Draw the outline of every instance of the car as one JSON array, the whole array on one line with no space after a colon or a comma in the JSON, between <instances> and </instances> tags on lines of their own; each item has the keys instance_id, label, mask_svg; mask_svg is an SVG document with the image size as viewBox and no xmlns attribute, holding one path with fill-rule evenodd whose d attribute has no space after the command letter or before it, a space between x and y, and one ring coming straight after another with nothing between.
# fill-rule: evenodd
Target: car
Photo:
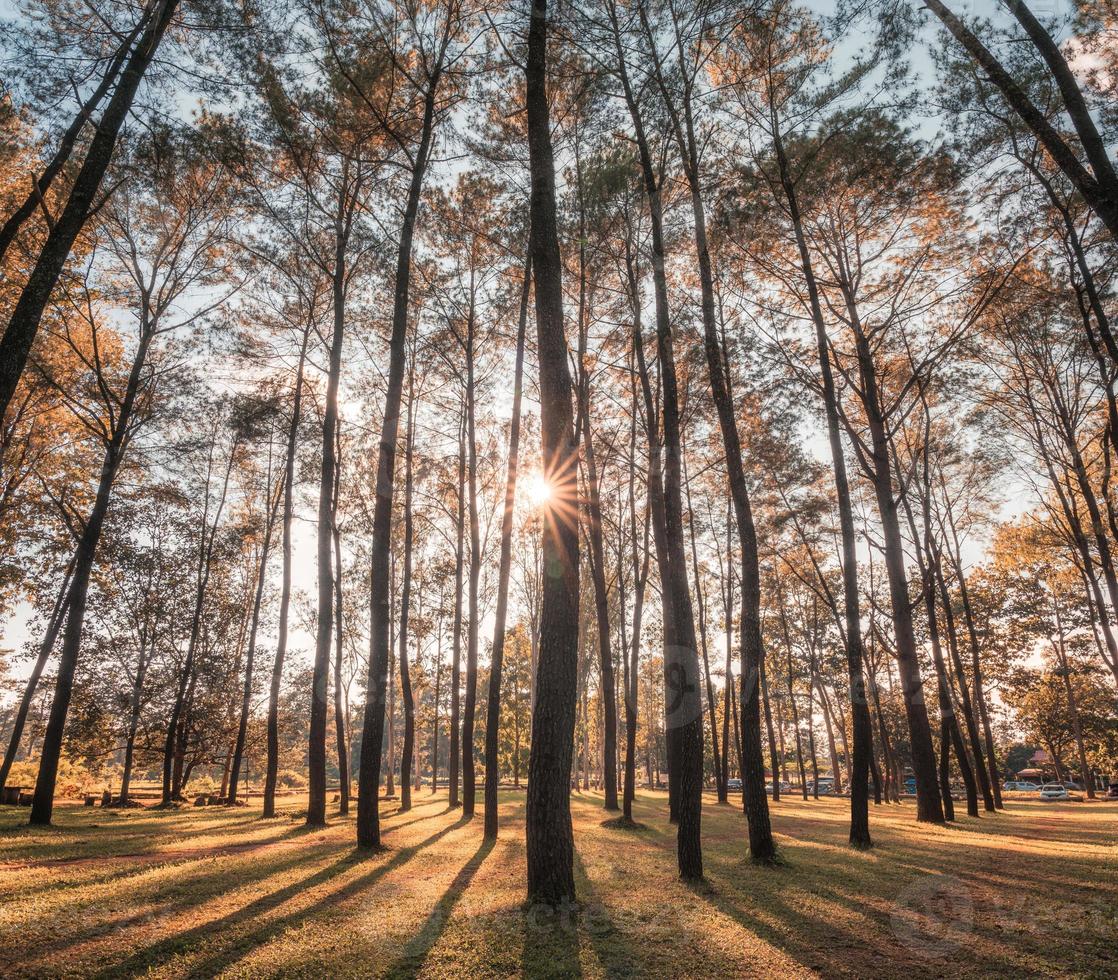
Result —
<instances>
[{"instance_id":1,"label":"car","mask_svg":"<svg viewBox=\"0 0 1118 980\"><path fill-rule=\"evenodd\" d=\"M730 778L727 782L727 790L731 792L738 792L742 791L742 782L740 778Z\"/></svg>"},{"instance_id":2,"label":"car","mask_svg":"<svg viewBox=\"0 0 1118 980\"><path fill-rule=\"evenodd\" d=\"M1109 785L1105 795L1107 799L1118 799L1118 783L1113 783Z\"/></svg>"},{"instance_id":3,"label":"car","mask_svg":"<svg viewBox=\"0 0 1118 980\"><path fill-rule=\"evenodd\" d=\"M1040 788L1040 785L1030 781L1007 781L1003 786L1003 791L1037 792Z\"/></svg>"},{"instance_id":4,"label":"car","mask_svg":"<svg viewBox=\"0 0 1118 980\"><path fill-rule=\"evenodd\" d=\"M1058 783L1050 783L1042 786L1039 791L1039 798L1042 800L1060 800L1069 798L1068 790L1062 785Z\"/></svg>"}]
</instances>

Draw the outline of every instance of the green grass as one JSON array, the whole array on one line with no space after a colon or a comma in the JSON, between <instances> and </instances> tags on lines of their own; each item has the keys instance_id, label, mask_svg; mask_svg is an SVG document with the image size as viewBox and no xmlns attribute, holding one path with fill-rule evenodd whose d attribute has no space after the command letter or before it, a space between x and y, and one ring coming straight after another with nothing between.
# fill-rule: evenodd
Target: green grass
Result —
<instances>
[{"instance_id":1,"label":"green grass","mask_svg":"<svg viewBox=\"0 0 1118 980\"><path fill-rule=\"evenodd\" d=\"M385 851L371 856L355 850L352 818L334 818L326 830L305 831L294 807L265 822L255 808L117 812L61 804L54 829L28 829L25 809L0 808L0 974L23 976L283 976L502 977L520 973L543 977L833 976L985 976L1006 973L1100 976L1118 973L1118 804L1011 802L1007 813L937 829L915 825L912 804L871 809L876 849L863 853L846 847L846 800L782 801L772 808L783 863L774 869L751 866L745 851L745 825L739 808L707 802L704 811L705 884L690 888L675 877L674 838L663 793L641 793L634 813L643 829L612 827L593 794L574 796L579 906L565 910L524 907L523 794L503 793L501 837L492 846L482 842L480 817L467 823L424 790L409 814L386 802Z\"/></svg>"}]
</instances>

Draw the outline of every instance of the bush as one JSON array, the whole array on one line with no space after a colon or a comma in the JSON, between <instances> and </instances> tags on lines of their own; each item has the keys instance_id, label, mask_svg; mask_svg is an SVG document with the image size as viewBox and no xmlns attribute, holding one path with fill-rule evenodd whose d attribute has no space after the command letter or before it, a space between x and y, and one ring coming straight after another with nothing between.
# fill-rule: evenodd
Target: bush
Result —
<instances>
[{"instance_id":1,"label":"bush","mask_svg":"<svg viewBox=\"0 0 1118 980\"><path fill-rule=\"evenodd\" d=\"M55 798L78 798L102 788L104 780L99 778L81 763L63 754L59 763L55 792ZM34 787L38 776L39 760L13 763L6 785L15 786Z\"/></svg>"},{"instance_id":2,"label":"bush","mask_svg":"<svg viewBox=\"0 0 1118 980\"><path fill-rule=\"evenodd\" d=\"M286 789L302 789L306 788L307 782L306 777L301 773L291 770L282 770L277 773L277 786Z\"/></svg>"}]
</instances>

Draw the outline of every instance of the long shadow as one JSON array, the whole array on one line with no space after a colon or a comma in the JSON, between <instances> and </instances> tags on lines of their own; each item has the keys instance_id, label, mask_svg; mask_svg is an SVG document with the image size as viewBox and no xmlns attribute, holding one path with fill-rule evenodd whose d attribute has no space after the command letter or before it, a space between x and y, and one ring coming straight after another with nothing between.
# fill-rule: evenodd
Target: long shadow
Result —
<instances>
[{"instance_id":1,"label":"long shadow","mask_svg":"<svg viewBox=\"0 0 1118 980\"><path fill-rule=\"evenodd\" d=\"M85 912L91 901L86 881L71 885L65 902L49 914L61 924L59 930L51 933L35 932L26 938L7 965L17 975L21 970L42 971L42 959L60 950L71 949L109 934L123 935L131 928L163 921L174 922L180 914L186 914L229 890L231 876L229 868L222 867L205 874L189 873L135 886L129 883L129 907L116 916L100 917ZM260 881L275 875L287 874L314 860L320 860L323 855L301 853L287 858L260 863L253 868L254 880ZM250 879L241 879L233 872L234 884L247 884ZM130 869L130 874L141 873L136 869ZM94 884L99 888L104 884L99 881Z\"/></svg>"},{"instance_id":2,"label":"long shadow","mask_svg":"<svg viewBox=\"0 0 1118 980\"><path fill-rule=\"evenodd\" d=\"M0 826L0 838L8 847L0 863L24 864L46 866L48 861L58 863L86 858L113 859L147 853L170 841L179 844L206 837L237 838L258 828L259 824L251 815L223 815L200 820L196 813L178 812L173 820L165 815L145 815L134 817L111 809L106 818L99 817L102 811L97 810L98 819L92 822L83 814L65 814L50 828L30 827L24 822L14 826ZM138 840L149 844L146 850L130 851ZM18 857L13 851L18 846Z\"/></svg>"},{"instance_id":3,"label":"long shadow","mask_svg":"<svg viewBox=\"0 0 1118 980\"><path fill-rule=\"evenodd\" d=\"M582 977L583 973L580 960L580 948L577 925L578 906L564 906L557 908L540 904L530 905L526 903L521 910L522 942L521 976L535 980L569 980Z\"/></svg>"},{"instance_id":4,"label":"long shadow","mask_svg":"<svg viewBox=\"0 0 1118 980\"><path fill-rule=\"evenodd\" d=\"M421 928L383 975L393 978L415 978L422 968L431 950L446 930L452 911L472 880L478 869L492 850L496 842L495 838L485 838L476 852L459 871L447 889L437 902Z\"/></svg>"},{"instance_id":5,"label":"long shadow","mask_svg":"<svg viewBox=\"0 0 1118 980\"><path fill-rule=\"evenodd\" d=\"M593 884L580 854L576 849L574 856L574 865L577 892L582 898L582 906L577 918L581 932L585 933L606 976L618 980L640 977L646 974L646 958L644 952L635 949L618 926Z\"/></svg>"},{"instance_id":6,"label":"long shadow","mask_svg":"<svg viewBox=\"0 0 1118 980\"><path fill-rule=\"evenodd\" d=\"M412 819L384 826L384 833L389 834L414 824L427 821L451 812L451 808L448 806L442 810L424 815L416 816Z\"/></svg>"},{"instance_id":7,"label":"long shadow","mask_svg":"<svg viewBox=\"0 0 1118 980\"><path fill-rule=\"evenodd\" d=\"M192 950L196 944L206 940L218 944L238 927L278 907L288 900L334 879L369 858L369 852L353 849L337 860L314 874L261 897L221 918L168 937L152 946L139 949L122 962L116 963L93 975L106 978L150 969L165 962L168 958ZM433 844L462 825L462 820L441 829L422 841L396 851L388 860L326 897L317 906L274 919L239 937L230 936L226 945L204 961L190 968L191 975L212 976L291 926L321 914L322 905L335 903L367 887L408 861L423 849Z\"/></svg>"},{"instance_id":8,"label":"long shadow","mask_svg":"<svg viewBox=\"0 0 1118 980\"><path fill-rule=\"evenodd\" d=\"M822 921L820 914L810 915L787 899L783 889L757 888L757 881L740 880L741 870L722 866L733 878L719 876L713 887L697 886L691 889L695 897L721 912L767 944L808 969L829 975L839 970L868 971L872 967L857 953L866 949L866 937L833 921ZM892 909L881 909L827 886L821 875L809 886L814 902L833 903L869 921L878 937L884 938L886 945L877 951L886 955L904 958L905 970L913 976L940 976L950 962L923 958L917 949L889 949L896 941L890 936ZM970 967L977 969L981 975L999 975L1007 969L1007 962L981 954L972 948L959 949ZM801 881L793 890L801 892L805 886ZM751 905L765 914L751 913ZM898 882L898 896L905 891ZM843 874L836 868L832 873Z\"/></svg>"}]
</instances>

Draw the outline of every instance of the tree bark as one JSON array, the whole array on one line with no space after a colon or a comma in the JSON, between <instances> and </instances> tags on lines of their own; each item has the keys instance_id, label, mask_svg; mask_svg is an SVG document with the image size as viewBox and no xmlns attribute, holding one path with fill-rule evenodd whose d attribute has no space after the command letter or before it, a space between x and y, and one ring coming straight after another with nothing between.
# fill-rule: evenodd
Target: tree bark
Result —
<instances>
[{"instance_id":1,"label":"tree bark","mask_svg":"<svg viewBox=\"0 0 1118 980\"><path fill-rule=\"evenodd\" d=\"M245 672L238 729L231 761L227 805L235 805L238 793L240 773L247 735L247 730L250 711L256 645L273 528L280 497L277 493L274 500L266 500L265 530L262 542L245 659Z\"/></svg>"},{"instance_id":2,"label":"tree bark","mask_svg":"<svg viewBox=\"0 0 1118 980\"><path fill-rule=\"evenodd\" d=\"M530 902L558 905L575 900L573 869L574 848L569 803L570 777L577 680L579 585L579 545L577 527L577 437L572 424L572 388L563 318L562 269L557 230L554 168L547 91L547 0L531 0L526 63L526 102L531 181L530 216L530 250L534 278L543 463L553 491L551 504L544 513L543 545L546 574L543 583L540 641L526 808L527 895Z\"/></svg>"},{"instance_id":3,"label":"tree bark","mask_svg":"<svg viewBox=\"0 0 1118 980\"><path fill-rule=\"evenodd\" d=\"M642 343L635 337L645 402L650 451L649 488L663 602L666 739L668 753L670 813L678 818L677 862L682 879L702 879L701 818L703 768L702 701L694 616L686 573L686 553L683 539L680 416L672 330L667 295L661 193L641 114L629 80L615 6L610 9L620 79L635 132L644 189L650 212L654 292L661 382L660 388L661 412L657 413L652 401ZM664 427L662 441L656 438L658 414ZM661 485L660 449L664 453Z\"/></svg>"},{"instance_id":4,"label":"tree bark","mask_svg":"<svg viewBox=\"0 0 1118 980\"><path fill-rule=\"evenodd\" d=\"M460 765L461 657L463 614L463 595L466 505L465 501L466 485L466 426L465 409L463 403L459 425L458 469L456 507L455 595L452 632L451 695L449 726L449 759L448 766L449 788L449 807L454 808L460 806Z\"/></svg>"},{"instance_id":5,"label":"tree bark","mask_svg":"<svg viewBox=\"0 0 1118 980\"><path fill-rule=\"evenodd\" d=\"M415 367L414 355L408 371L409 385L405 434L404 540L403 569L399 631L400 637L399 656L400 686L404 715L404 734L401 758L400 812L411 810L411 771L413 763L415 732L415 708L408 655L408 638L412 582L412 558L414 531L413 508L413 476Z\"/></svg>"},{"instance_id":6,"label":"tree bark","mask_svg":"<svg viewBox=\"0 0 1118 980\"><path fill-rule=\"evenodd\" d=\"M944 624L949 654L954 671L968 741L974 757L978 789L983 799L983 805L986 812L997 812L978 728L977 720L969 691L969 687L959 650L954 614L942 566L942 559L937 546L937 553L931 557L933 571L939 591L941 604L944 612Z\"/></svg>"},{"instance_id":7,"label":"tree bark","mask_svg":"<svg viewBox=\"0 0 1118 980\"><path fill-rule=\"evenodd\" d=\"M334 232L335 255L332 275L333 329L329 353L327 386L323 419L317 535L317 557L318 579L316 640L313 666L308 749L308 804L306 827L320 827L326 824L326 782L328 694L335 595L332 544L333 509L337 462L337 440L339 428L338 397L344 336L349 223L345 216L347 211L348 163L346 159L344 165Z\"/></svg>"},{"instance_id":8,"label":"tree bark","mask_svg":"<svg viewBox=\"0 0 1118 980\"><path fill-rule=\"evenodd\" d=\"M462 759L462 791L463 817L473 817L475 810L476 786L476 773L474 761L474 743L477 684L479 634L479 585L482 560L477 490L478 476L476 416L476 320L474 302L471 294L465 353L467 381L466 390L467 477L469 530L470 534L470 558L467 599L468 604L466 662L466 688L463 706Z\"/></svg>"},{"instance_id":9,"label":"tree bark","mask_svg":"<svg viewBox=\"0 0 1118 980\"><path fill-rule=\"evenodd\" d=\"M409 296L414 231L436 119L435 114L442 57L427 80L419 142L415 154L400 235L396 268L388 381L378 455L370 576L370 652L359 777L357 836L359 847L381 847L378 804L390 641L390 613L389 562L396 451L404 375Z\"/></svg>"},{"instance_id":10,"label":"tree bark","mask_svg":"<svg viewBox=\"0 0 1118 980\"><path fill-rule=\"evenodd\" d=\"M1077 701L1070 678L1072 672L1067 659L1062 614L1058 598L1053 592L1053 597L1058 635L1055 647L1059 663L1059 673L1062 679L1068 703L1068 710L1075 742L1081 776L1088 799L1095 799L1094 781L1088 765Z\"/></svg>"},{"instance_id":11,"label":"tree bark","mask_svg":"<svg viewBox=\"0 0 1118 980\"><path fill-rule=\"evenodd\" d=\"M870 347L854 311L852 299L847 295L847 302L855 332L858 364L862 387L860 395L869 425L872 443L871 449L872 481L883 532L885 561L894 623L896 654L912 748L913 767L917 792L917 820L921 822L943 823L943 802L936 776L936 765L916 648L903 545L891 472L889 447Z\"/></svg>"},{"instance_id":12,"label":"tree bark","mask_svg":"<svg viewBox=\"0 0 1118 980\"><path fill-rule=\"evenodd\" d=\"M604 782L604 810L617 811L617 734L616 695L611 642L608 587L606 579L598 469L591 422L590 388L589 373L585 365L586 343L585 323L580 326L579 359L580 372L579 387L579 415L587 472L586 480L587 490L585 505L587 538L589 543L589 565L593 587L601 682L600 700L604 708L604 732L602 751Z\"/></svg>"},{"instance_id":13,"label":"tree bark","mask_svg":"<svg viewBox=\"0 0 1118 980\"><path fill-rule=\"evenodd\" d=\"M775 106L772 110L773 134L782 188L787 202L807 291L815 333L817 354L839 514L845 618L845 643L853 732L853 751L850 763L851 807L850 844L859 849L873 846L869 828L867 775L872 757L872 731L864 679L855 527L845 455L841 439L840 420L826 327L794 182L791 177Z\"/></svg>"},{"instance_id":14,"label":"tree bark","mask_svg":"<svg viewBox=\"0 0 1118 980\"><path fill-rule=\"evenodd\" d=\"M123 398L105 450L97 492L90 514L83 527L75 553L69 590L65 603L67 614L53 699L44 738L29 822L33 825L50 825L53 811L53 800L66 720L81 646L89 585L104 521L107 514L114 484L121 465L130 435L130 428L153 331L150 324L144 323Z\"/></svg>"},{"instance_id":15,"label":"tree bark","mask_svg":"<svg viewBox=\"0 0 1118 980\"><path fill-rule=\"evenodd\" d=\"M707 238L705 212L700 182L698 142L694 130L690 92L686 85L682 101L682 120L677 112L655 57L652 64L666 105L690 191L694 237L699 273L704 344L712 400L717 413L725 455L725 464L741 547L741 622L738 630L741 646L741 717L743 764L743 790L748 825L751 858L758 862L769 862L776 856L765 788L759 682L760 667L764 654L760 623L760 575L757 537L743 464L740 438L725 358L716 323L712 265ZM640 13L650 35L646 13L642 5ZM683 49L680 43L679 52L682 66Z\"/></svg>"},{"instance_id":16,"label":"tree bark","mask_svg":"<svg viewBox=\"0 0 1118 980\"><path fill-rule=\"evenodd\" d=\"M292 542L293 500L298 431L301 419L301 407L304 369L310 333L309 323L303 334L295 381L291 418L287 433L283 498L282 531L282 579L276 651L272 669L267 716L267 751L263 809L263 817L270 818L275 816L275 794L278 775L279 735L278 711L283 669L286 654L292 581Z\"/></svg>"},{"instance_id":17,"label":"tree bark","mask_svg":"<svg viewBox=\"0 0 1118 980\"><path fill-rule=\"evenodd\" d=\"M717 727L716 704L710 670L704 595L701 582L695 531L696 516L692 507L690 485L686 475L686 453L683 452L684 474L683 479L686 495L686 500L689 517L688 524L695 594L695 603L698 613L698 633L702 656L702 663L710 722L713 764L718 802L724 804L728 802L727 789L722 777L722 767Z\"/></svg>"},{"instance_id":18,"label":"tree bark","mask_svg":"<svg viewBox=\"0 0 1118 980\"><path fill-rule=\"evenodd\" d=\"M501 691L509 580L511 568L512 529L518 469L524 351L531 282L531 253L527 251L523 271L515 355L512 410L510 428L504 505L502 513L500 553L493 642L487 703L485 751L484 834L488 839L496 838L498 831L499 745ZM519 736L514 751L514 769L519 783Z\"/></svg>"},{"instance_id":19,"label":"tree bark","mask_svg":"<svg viewBox=\"0 0 1118 980\"><path fill-rule=\"evenodd\" d=\"M0 790L4 787L19 749L28 714L41 677L65 619L74 561L71 557L58 593L34 666L25 686L13 723L13 727L0 771Z\"/></svg>"},{"instance_id":20,"label":"tree bark","mask_svg":"<svg viewBox=\"0 0 1118 980\"><path fill-rule=\"evenodd\" d=\"M122 771L118 804L123 807L127 806L130 796L130 789L134 763L135 742L141 714L143 689L149 664L155 645L154 640L146 651L143 642L141 645L129 705L129 722L125 740L125 753Z\"/></svg>"},{"instance_id":21,"label":"tree bark","mask_svg":"<svg viewBox=\"0 0 1118 980\"><path fill-rule=\"evenodd\" d=\"M345 690L342 684L342 676L344 645L342 558L339 519L339 508L341 496L341 460L340 455L341 433L339 424L337 436L339 450L338 463L331 514L331 529L333 545L334 567L334 716L339 778L339 816L345 816L349 814L350 796L349 752L345 704Z\"/></svg>"}]
</instances>

